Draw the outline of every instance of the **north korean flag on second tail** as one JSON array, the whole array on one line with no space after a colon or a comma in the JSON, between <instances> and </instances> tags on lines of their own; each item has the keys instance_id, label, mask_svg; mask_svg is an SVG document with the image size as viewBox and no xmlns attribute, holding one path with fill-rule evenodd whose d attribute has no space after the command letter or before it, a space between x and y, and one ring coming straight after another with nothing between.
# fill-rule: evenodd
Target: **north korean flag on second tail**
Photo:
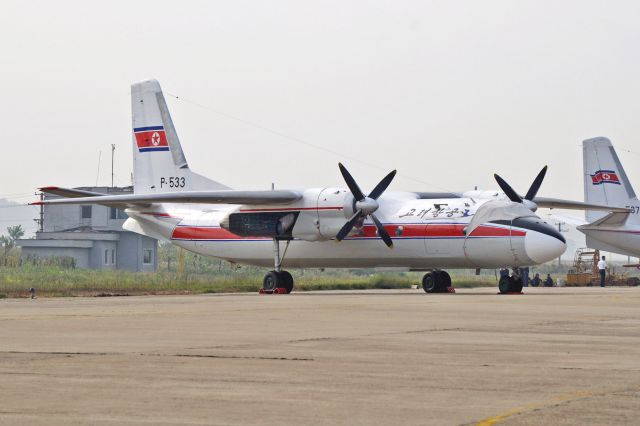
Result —
<instances>
[{"instance_id":1,"label":"north korean flag on second tail","mask_svg":"<svg viewBox=\"0 0 640 426\"><path fill-rule=\"evenodd\" d=\"M134 128L134 134L139 152L169 151L169 147L165 131L163 126L150 126L146 127Z\"/></svg>"},{"instance_id":2,"label":"north korean flag on second tail","mask_svg":"<svg viewBox=\"0 0 640 426\"><path fill-rule=\"evenodd\" d=\"M615 171L611 170L597 170L594 174L590 175L593 185L598 185L606 183L610 183L620 185L619 179Z\"/></svg>"}]
</instances>

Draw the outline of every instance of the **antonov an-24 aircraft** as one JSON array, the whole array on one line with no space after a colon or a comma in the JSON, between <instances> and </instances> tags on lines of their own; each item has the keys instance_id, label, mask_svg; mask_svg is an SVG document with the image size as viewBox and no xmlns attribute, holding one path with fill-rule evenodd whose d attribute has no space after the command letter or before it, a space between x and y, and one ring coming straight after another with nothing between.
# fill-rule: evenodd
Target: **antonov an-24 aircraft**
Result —
<instances>
[{"instance_id":1,"label":"antonov an-24 aircraft","mask_svg":"<svg viewBox=\"0 0 640 426\"><path fill-rule=\"evenodd\" d=\"M283 268L378 267L398 267L427 272L422 281L425 292L445 291L451 284L450 275L441 268L484 268L513 267L513 276L500 280L500 292L520 291L522 286L517 267L544 263L558 257L566 248L564 237L534 213L538 206L615 210L605 206L536 197L547 167L539 173L525 196L521 197L499 176L495 176L503 191L471 191L463 193L384 192L395 177L395 169L384 178L366 195L345 167L338 165L349 189L329 187L298 190L236 190L192 172L189 168L159 84L155 79L131 85L133 127L134 191L132 195L110 195L48 186L41 191L67 198L47 200L33 204L97 204L124 209L129 217L123 225L124 229L173 243L190 251L242 264L275 267L264 276L263 287L267 290L284 289L289 293L294 285L292 275Z\"/></svg>"}]
</instances>

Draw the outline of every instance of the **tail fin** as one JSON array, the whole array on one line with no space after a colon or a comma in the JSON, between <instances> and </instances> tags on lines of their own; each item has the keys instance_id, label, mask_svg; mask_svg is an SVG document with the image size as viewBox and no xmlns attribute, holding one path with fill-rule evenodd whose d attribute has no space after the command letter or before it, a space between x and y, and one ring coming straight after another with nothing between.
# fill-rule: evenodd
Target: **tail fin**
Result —
<instances>
[{"instance_id":1,"label":"tail fin","mask_svg":"<svg viewBox=\"0 0 640 426\"><path fill-rule=\"evenodd\" d=\"M610 140L603 136L583 141L584 189L585 203L601 204L618 207L638 206L638 199ZM587 211L586 218L588 222L593 222L605 216L607 212ZM640 222L637 214L632 214L629 218L630 222Z\"/></svg>"},{"instance_id":2,"label":"tail fin","mask_svg":"<svg viewBox=\"0 0 640 426\"><path fill-rule=\"evenodd\" d=\"M230 189L224 185L206 178L193 172L189 168L165 101L160 85L156 80L148 80L136 83L131 86L134 174L134 194L145 194L159 192L175 192L193 190L209 190Z\"/></svg>"}]
</instances>

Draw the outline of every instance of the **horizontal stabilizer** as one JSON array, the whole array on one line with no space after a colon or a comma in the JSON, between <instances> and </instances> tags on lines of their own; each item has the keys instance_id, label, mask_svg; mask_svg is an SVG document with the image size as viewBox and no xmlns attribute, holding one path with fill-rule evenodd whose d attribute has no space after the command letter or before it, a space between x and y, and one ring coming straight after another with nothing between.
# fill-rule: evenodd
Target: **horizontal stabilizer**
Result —
<instances>
[{"instance_id":1,"label":"horizontal stabilizer","mask_svg":"<svg viewBox=\"0 0 640 426\"><path fill-rule=\"evenodd\" d=\"M78 198L73 198L39 201L30 204L35 205L74 204L98 204L116 207L126 206L147 205L155 203L200 204L229 204L252 205L277 204L286 204L294 202L302 198L302 194L296 191L282 190L248 191L238 190L222 190L218 191L193 191L126 195L90 196L85 196Z\"/></svg>"},{"instance_id":2,"label":"horizontal stabilizer","mask_svg":"<svg viewBox=\"0 0 640 426\"><path fill-rule=\"evenodd\" d=\"M630 210L624 207L616 207L599 204L595 204L569 200L545 197L536 197L532 200L540 207L545 208L552 208L576 210L596 210L614 212L628 213Z\"/></svg>"},{"instance_id":3,"label":"horizontal stabilizer","mask_svg":"<svg viewBox=\"0 0 640 426\"><path fill-rule=\"evenodd\" d=\"M43 193L55 195L67 198L90 197L99 196L103 196L104 194L96 192L74 189L64 188L53 186L48 187L43 187L38 189Z\"/></svg>"},{"instance_id":4,"label":"horizontal stabilizer","mask_svg":"<svg viewBox=\"0 0 640 426\"><path fill-rule=\"evenodd\" d=\"M625 225L629 217L629 213L613 212L591 223L586 224L579 227L578 229L582 230L586 230L605 227L609 228L614 227L621 227Z\"/></svg>"}]
</instances>

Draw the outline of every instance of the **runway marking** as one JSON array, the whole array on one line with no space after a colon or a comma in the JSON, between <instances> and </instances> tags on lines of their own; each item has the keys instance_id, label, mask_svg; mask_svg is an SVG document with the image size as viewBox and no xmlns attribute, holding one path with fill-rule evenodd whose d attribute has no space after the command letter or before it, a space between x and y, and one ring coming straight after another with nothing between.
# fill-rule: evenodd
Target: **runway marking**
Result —
<instances>
[{"instance_id":1,"label":"runway marking","mask_svg":"<svg viewBox=\"0 0 640 426\"><path fill-rule=\"evenodd\" d=\"M551 404L573 401L594 396L594 393L587 391L577 391L575 392L559 395L549 400L538 403L534 403L519 407L514 408L496 416L490 417L482 420L477 423L476 426L491 426L510 417L530 411L547 407Z\"/></svg>"}]
</instances>

